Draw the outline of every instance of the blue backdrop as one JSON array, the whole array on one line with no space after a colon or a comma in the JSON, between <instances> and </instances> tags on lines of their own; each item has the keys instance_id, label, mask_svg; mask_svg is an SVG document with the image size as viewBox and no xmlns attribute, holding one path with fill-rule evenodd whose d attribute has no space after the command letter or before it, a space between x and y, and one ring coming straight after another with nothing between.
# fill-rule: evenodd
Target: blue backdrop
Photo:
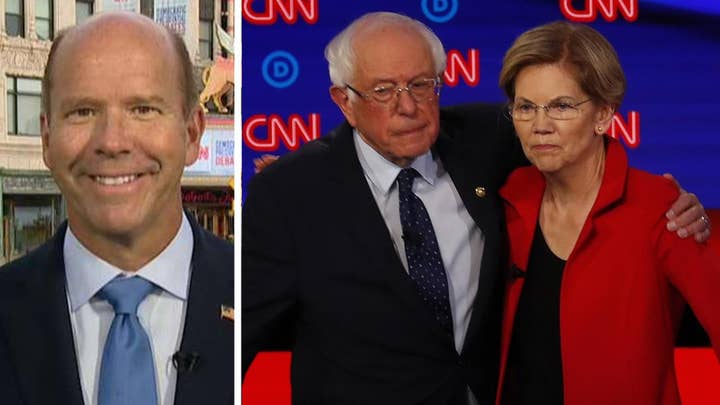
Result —
<instances>
[{"instance_id":1,"label":"blue backdrop","mask_svg":"<svg viewBox=\"0 0 720 405\"><path fill-rule=\"evenodd\" d=\"M508 0L498 1L466 0L242 0L239 5L242 9L242 191L255 170L254 160L265 154L281 155L327 132L342 121L342 116L328 95L329 81L323 50L328 41L355 18L367 12L383 10L399 12L422 21L437 33L451 56L441 97L441 105L469 102L506 102L496 82L504 53L519 34L532 27L558 19L582 19L605 35L618 51L628 80L628 90L612 132L628 146L632 165L656 173L671 172L685 188L698 194L705 207L720 208L720 47L720 0Z\"/></svg>"}]
</instances>

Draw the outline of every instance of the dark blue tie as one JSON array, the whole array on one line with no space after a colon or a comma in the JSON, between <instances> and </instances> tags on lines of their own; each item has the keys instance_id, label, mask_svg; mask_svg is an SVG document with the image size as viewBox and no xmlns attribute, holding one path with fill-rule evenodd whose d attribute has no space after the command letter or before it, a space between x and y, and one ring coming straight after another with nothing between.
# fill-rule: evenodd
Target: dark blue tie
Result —
<instances>
[{"instance_id":1,"label":"dark blue tie","mask_svg":"<svg viewBox=\"0 0 720 405\"><path fill-rule=\"evenodd\" d=\"M137 316L137 308L147 295L155 289L155 285L139 277L118 277L106 284L97 295L106 300L113 306L115 313L104 347L99 381L98 398L98 405L157 405L157 394L154 363L149 339Z\"/></svg>"},{"instance_id":2,"label":"dark blue tie","mask_svg":"<svg viewBox=\"0 0 720 405\"><path fill-rule=\"evenodd\" d=\"M448 295L448 282L437 240L430 218L423 203L412 191L413 180L419 174L414 168L406 168L401 170L397 178L399 193L399 208L409 275L416 285L417 289L426 305L432 310L435 317L442 327L452 335L453 331L453 325Z\"/></svg>"}]
</instances>

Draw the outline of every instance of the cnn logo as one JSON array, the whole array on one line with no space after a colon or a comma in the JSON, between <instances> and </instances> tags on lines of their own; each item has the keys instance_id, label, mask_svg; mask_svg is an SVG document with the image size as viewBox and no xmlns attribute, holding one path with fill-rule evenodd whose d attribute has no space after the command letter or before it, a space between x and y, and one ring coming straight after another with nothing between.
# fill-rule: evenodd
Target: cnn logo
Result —
<instances>
[{"instance_id":1,"label":"cnn logo","mask_svg":"<svg viewBox=\"0 0 720 405\"><path fill-rule=\"evenodd\" d=\"M252 150L265 152L276 151L283 145L290 151L296 150L301 146L301 142L306 143L311 141L320 137L320 115L316 113L310 113L307 122L298 114L291 114L286 121L276 114L267 115L261 114L252 115L243 123L242 133L244 144Z\"/></svg>"},{"instance_id":2,"label":"cnn logo","mask_svg":"<svg viewBox=\"0 0 720 405\"><path fill-rule=\"evenodd\" d=\"M444 84L450 87L456 87L460 82L461 77L468 86L474 87L478 85L480 81L480 50L473 48L468 50L467 54L467 58L458 50L450 50L447 55L447 65L443 75Z\"/></svg>"},{"instance_id":3,"label":"cnn logo","mask_svg":"<svg viewBox=\"0 0 720 405\"><path fill-rule=\"evenodd\" d=\"M640 144L640 113L637 111L630 111L628 114L628 118L626 121L620 113L615 113L609 129L608 130L608 135L616 139L621 139L629 147L633 149L637 148Z\"/></svg>"},{"instance_id":4,"label":"cnn logo","mask_svg":"<svg viewBox=\"0 0 720 405\"><path fill-rule=\"evenodd\" d=\"M242 14L244 19L249 23L256 25L271 25L276 23L279 15L287 24L294 24L298 21L298 17L302 17L305 22L309 24L315 24L318 20L318 0L266 0L262 1L246 0L242 0ZM259 3L264 3L264 9L260 12L253 5Z\"/></svg>"},{"instance_id":5,"label":"cnn logo","mask_svg":"<svg viewBox=\"0 0 720 405\"><path fill-rule=\"evenodd\" d=\"M639 12L638 0L584 0L584 9L577 9L573 7L572 0L559 0L560 9L566 19L576 22L591 22L596 20L598 13L608 22L612 22L616 20L620 13L626 21L633 22L637 20Z\"/></svg>"}]
</instances>

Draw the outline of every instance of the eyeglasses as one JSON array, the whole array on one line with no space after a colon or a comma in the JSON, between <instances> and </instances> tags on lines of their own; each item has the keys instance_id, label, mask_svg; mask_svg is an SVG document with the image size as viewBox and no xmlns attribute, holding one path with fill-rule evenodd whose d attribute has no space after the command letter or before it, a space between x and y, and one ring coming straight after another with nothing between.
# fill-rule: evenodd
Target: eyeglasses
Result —
<instances>
[{"instance_id":1,"label":"eyeglasses","mask_svg":"<svg viewBox=\"0 0 720 405\"><path fill-rule=\"evenodd\" d=\"M405 87L390 83L378 85L367 94L359 91L345 82L345 86L350 90L362 98L369 101L373 101L381 105L390 106L394 105L394 101L398 100L400 92L407 91L414 100L419 103L429 101L440 95L440 89L443 85L438 78L424 78L410 82ZM397 93L398 97L394 97Z\"/></svg>"},{"instance_id":2,"label":"eyeglasses","mask_svg":"<svg viewBox=\"0 0 720 405\"><path fill-rule=\"evenodd\" d=\"M507 108L507 112L512 119L516 121L528 121L534 119L539 108L545 110L547 117L556 120L570 120L578 117L581 111L577 107L593 99L590 98L577 103L572 103L560 101L554 101L546 105L536 104L530 102L512 103Z\"/></svg>"}]
</instances>

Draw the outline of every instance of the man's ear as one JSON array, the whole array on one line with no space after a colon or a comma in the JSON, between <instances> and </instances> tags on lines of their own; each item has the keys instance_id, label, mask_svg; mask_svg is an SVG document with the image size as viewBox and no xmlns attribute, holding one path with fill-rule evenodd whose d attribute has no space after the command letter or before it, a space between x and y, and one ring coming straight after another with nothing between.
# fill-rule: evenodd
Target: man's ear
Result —
<instances>
[{"instance_id":1,"label":"man's ear","mask_svg":"<svg viewBox=\"0 0 720 405\"><path fill-rule=\"evenodd\" d=\"M186 150L185 165L188 166L192 165L198 158L201 138L205 130L206 124L205 114L200 106L196 106L186 120L186 140L185 138Z\"/></svg>"},{"instance_id":2,"label":"man's ear","mask_svg":"<svg viewBox=\"0 0 720 405\"><path fill-rule=\"evenodd\" d=\"M50 158L49 149L49 136L50 128L49 118L46 113L43 113L39 116L41 128L42 154L43 160L48 169L52 169L52 162Z\"/></svg>"},{"instance_id":3,"label":"man's ear","mask_svg":"<svg viewBox=\"0 0 720 405\"><path fill-rule=\"evenodd\" d=\"M356 127L356 123L357 121L354 112L354 108L351 102L350 97L347 91L341 87L335 86L331 86L329 91L332 99L335 103L341 110L343 114L352 127Z\"/></svg>"}]
</instances>

